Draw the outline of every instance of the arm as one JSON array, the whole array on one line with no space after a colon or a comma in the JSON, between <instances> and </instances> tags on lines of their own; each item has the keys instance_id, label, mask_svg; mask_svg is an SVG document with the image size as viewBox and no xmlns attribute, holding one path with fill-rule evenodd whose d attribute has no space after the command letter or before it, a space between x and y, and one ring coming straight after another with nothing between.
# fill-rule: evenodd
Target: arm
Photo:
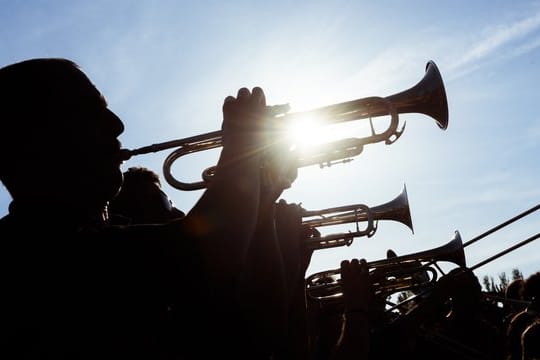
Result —
<instances>
[{"instance_id":1,"label":"arm","mask_svg":"<svg viewBox=\"0 0 540 360\"><path fill-rule=\"evenodd\" d=\"M308 235L302 225L302 207L296 204L289 204L282 199L276 205L276 230L281 254L283 261L285 277L286 295L284 299L287 305L287 318L288 330L286 334L286 341L284 351L284 358L304 359L308 357L309 347L308 332L307 305L305 287L305 274L310 262L313 250L305 248L304 243Z\"/></svg>"},{"instance_id":2,"label":"arm","mask_svg":"<svg viewBox=\"0 0 540 360\"><path fill-rule=\"evenodd\" d=\"M209 272L210 280L228 283L238 276L245 262L246 253L256 225L258 214L261 182L260 175L260 168L262 164L262 151L265 145L265 124L264 117L266 105L264 94L260 88L254 88L252 93L244 87L238 91L237 99L230 96L225 99L223 107L223 147L216 169L216 174L199 200L186 216L184 223L188 232L199 241L203 259Z\"/></svg>"},{"instance_id":3,"label":"arm","mask_svg":"<svg viewBox=\"0 0 540 360\"><path fill-rule=\"evenodd\" d=\"M351 261L344 260L341 264L341 276L343 292L344 310L344 317L341 335L335 348L332 359L336 360L351 359L367 359L369 354L369 324L368 317L369 305L372 296L371 281L369 276L368 265L364 259L359 260L354 259Z\"/></svg>"},{"instance_id":4,"label":"arm","mask_svg":"<svg viewBox=\"0 0 540 360\"><path fill-rule=\"evenodd\" d=\"M218 307L233 314L231 321L244 321L234 327L246 329L246 336L263 343L258 349L271 349L272 337L280 333L283 325L284 287L282 264L275 234L273 206L276 198L290 185L296 175L296 168L279 156L281 150L279 142L275 141L277 133L267 115L268 111L263 91L255 87L252 92L244 88L238 91L237 98L227 97L223 107L223 148L215 173L204 194L183 221L186 228L199 241L204 268L208 278L210 292L214 294L211 302L222 300Z\"/></svg>"},{"instance_id":5,"label":"arm","mask_svg":"<svg viewBox=\"0 0 540 360\"><path fill-rule=\"evenodd\" d=\"M285 281L285 274L276 236L273 204L267 204L259 209L259 220L252 240L249 247L245 269L242 273L239 285L240 301L246 330L245 342L261 349L266 349L267 355L273 354L280 348L286 331L287 311Z\"/></svg>"},{"instance_id":6,"label":"arm","mask_svg":"<svg viewBox=\"0 0 540 360\"><path fill-rule=\"evenodd\" d=\"M261 347L268 349L273 353L279 352L287 337L289 310L289 302L287 285L292 276L284 261L283 252L280 246L283 242L299 243L298 239L301 222L301 215L297 210L297 217L290 213L288 220L290 225L287 229L283 229L282 218L283 212L279 204L275 204L276 197L280 195L284 188L289 187L292 180L296 175L296 167L284 157L275 157L280 162L276 164L268 163L262 173L258 220L254 235L249 246L245 269L242 273L239 289L241 293L240 297L250 335L252 343L261 343ZM286 175L283 180L279 178L283 168ZM299 266L298 259L295 268Z\"/></svg>"}]
</instances>

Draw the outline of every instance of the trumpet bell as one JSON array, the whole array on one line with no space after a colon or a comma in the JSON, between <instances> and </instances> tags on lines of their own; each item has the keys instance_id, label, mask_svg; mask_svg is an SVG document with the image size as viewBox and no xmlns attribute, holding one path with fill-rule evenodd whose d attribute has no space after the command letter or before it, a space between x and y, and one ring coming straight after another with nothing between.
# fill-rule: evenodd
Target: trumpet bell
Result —
<instances>
[{"instance_id":1,"label":"trumpet bell","mask_svg":"<svg viewBox=\"0 0 540 360\"><path fill-rule=\"evenodd\" d=\"M414 235L414 230L411 216L407 192L405 184L402 191L395 199L387 203L377 206L370 208L373 213L373 218L377 220L391 220L399 222L409 227Z\"/></svg>"},{"instance_id":2,"label":"trumpet bell","mask_svg":"<svg viewBox=\"0 0 540 360\"><path fill-rule=\"evenodd\" d=\"M424 76L417 84L405 91L386 97L395 107L398 113L422 113L433 118L441 129L445 130L448 126L448 106L446 93L442 77L437 66L433 61L429 61L426 65L426 71Z\"/></svg>"},{"instance_id":3,"label":"trumpet bell","mask_svg":"<svg viewBox=\"0 0 540 360\"><path fill-rule=\"evenodd\" d=\"M352 243L353 238L365 236L370 237L374 235L377 229L378 220L387 220L399 222L407 226L413 231L412 219L411 218L406 186L404 185L402 192L394 199L386 203L371 208L364 204L343 206L319 210L304 210L302 214L303 218L302 225L308 229L350 223L356 223L356 229L353 231L310 237L304 240L307 248L316 250L348 245ZM361 230L358 224L361 222L366 222L366 227Z\"/></svg>"}]
</instances>

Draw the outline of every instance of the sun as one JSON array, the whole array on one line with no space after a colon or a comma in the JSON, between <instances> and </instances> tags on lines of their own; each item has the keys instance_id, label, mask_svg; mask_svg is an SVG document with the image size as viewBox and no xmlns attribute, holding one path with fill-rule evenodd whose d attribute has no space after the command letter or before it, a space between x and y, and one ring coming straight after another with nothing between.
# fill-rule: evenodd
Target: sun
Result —
<instances>
[{"instance_id":1,"label":"sun","mask_svg":"<svg viewBox=\"0 0 540 360\"><path fill-rule=\"evenodd\" d=\"M359 154L363 150L360 138L364 135L369 124L361 121L334 122L330 119L318 116L317 112L310 111L303 113L294 113L290 120L286 122L285 131L285 136L287 141L290 145L290 149L296 153L301 163L308 163L308 165L329 165L333 163L342 162Z\"/></svg>"}]
</instances>

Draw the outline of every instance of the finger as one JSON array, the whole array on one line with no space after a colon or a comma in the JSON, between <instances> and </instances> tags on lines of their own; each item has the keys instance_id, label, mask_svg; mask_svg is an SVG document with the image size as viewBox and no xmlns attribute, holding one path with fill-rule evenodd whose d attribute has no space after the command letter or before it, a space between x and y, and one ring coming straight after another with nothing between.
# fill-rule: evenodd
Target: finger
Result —
<instances>
[{"instance_id":1,"label":"finger","mask_svg":"<svg viewBox=\"0 0 540 360\"><path fill-rule=\"evenodd\" d=\"M363 257L359 262L362 267L366 267L367 269L367 262Z\"/></svg>"},{"instance_id":2,"label":"finger","mask_svg":"<svg viewBox=\"0 0 540 360\"><path fill-rule=\"evenodd\" d=\"M367 274L369 272L369 268L367 263L365 259L360 259L359 266L360 264L360 272L363 274Z\"/></svg>"},{"instance_id":3,"label":"finger","mask_svg":"<svg viewBox=\"0 0 540 360\"><path fill-rule=\"evenodd\" d=\"M223 109L224 113L226 111L230 111L230 110L236 99L235 97L231 96L227 96L224 100Z\"/></svg>"},{"instance_id":4,"label":"finger","mask_svg":"<svg viewBox=\"0 0 540 360\"><path fill-rule=\"evenodd\" d=\"M258 105L259 106L266 106L266 101L264 91L259 87L254 87L252 90L253 99L254 103Z\"/></svg>"},{"instance_id":5,"label":"finger","mask_svg":"<svg viewBox=\"0 0 540 360\"><path fill-rule=\"evenodd\" d=\"M237 98L239 102L246 102L249 100L251 93L247 88L244 87L239 89L237 94Z\"/></svg>"}]
</instances>

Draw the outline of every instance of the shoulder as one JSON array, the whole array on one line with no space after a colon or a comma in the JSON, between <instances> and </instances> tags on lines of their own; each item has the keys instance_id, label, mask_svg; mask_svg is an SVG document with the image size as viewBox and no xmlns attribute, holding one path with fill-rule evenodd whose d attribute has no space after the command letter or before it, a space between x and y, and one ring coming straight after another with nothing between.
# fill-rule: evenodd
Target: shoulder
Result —
<instances>
[{"instance_id":1,"label":"shoulder","mask_svg":"<svg viewBox=\"0 0 540 360\"><path fill-rule=\"evenodd\" d=\"M0 219L0 232L3 233L8 231L11 226L13 226L12 217L12 216L8 214L1 218Z\"/></svg>"},{"instance_id":2,"label":"shoulder","mask_svg":"<svg viewBox=\"0 0 540 360\"><path fill-rule=\"evenodd\" d=\"M193 235L186 231L182 220L176 220L166 224L136 225L111 225L95 229L86 229L80 234L83 238L83 243L87 246L93 248L98 251L104 250L108 252L110 256L119 258L128 261L128 259L152 259L156 261L177 261L188 258L193 260L198 259L200 255L199 242Z\"/></svg>"}]
</instances>

